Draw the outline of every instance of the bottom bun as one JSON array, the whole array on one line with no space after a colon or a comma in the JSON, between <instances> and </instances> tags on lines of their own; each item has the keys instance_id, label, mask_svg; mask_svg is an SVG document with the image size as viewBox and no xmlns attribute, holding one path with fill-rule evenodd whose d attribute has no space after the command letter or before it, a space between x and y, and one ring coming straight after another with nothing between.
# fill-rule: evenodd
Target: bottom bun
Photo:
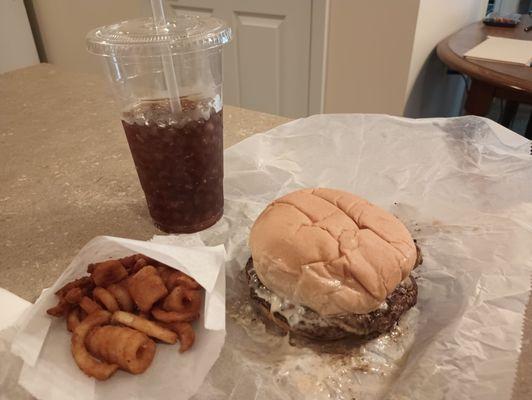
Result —
<instances>
[{"instance_id":1,"label":"bottom bun","mask_svg":"<svg viewBox=\"0 0 532 400\"><path fill-rule=\"evenodd\" d=\"M327 341L351 338L367 340L389 331L400 319L401 315L416 304L418 289L414 278L410 275L398 285L394 291L389 295L379 309L366 314L344 314L324 317L307 307L292 304L278 297L262 284L255 271L251 257L246 266L246 274L250 288L250 294L253 306L261 318L269 328L282 335L291 334L315 340ZM422 260L418 249L418 264Z\"/></svg>"}]
</instances>

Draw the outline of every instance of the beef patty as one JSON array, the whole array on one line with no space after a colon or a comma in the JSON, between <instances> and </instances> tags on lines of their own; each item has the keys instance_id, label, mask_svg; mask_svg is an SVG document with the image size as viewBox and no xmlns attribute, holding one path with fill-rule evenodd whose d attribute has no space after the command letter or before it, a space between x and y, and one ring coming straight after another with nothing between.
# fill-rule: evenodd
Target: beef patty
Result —
<instances>
[{"instance_id":1,"label":"beef patty","mask_svg":"<svg viewBox=\"0 0 532 400\"><path fill-rule=\"evenodd\" d=\"M246 263L246 274L250 288L250 294L253 306L263 321L281 335L290 333L316 340L337 340L349 337L360 339L370 339L389 331L397 322L402 314L416 304L418 289L414 278L410 275L398 285L394 291L387 297L379 309L366 314L343 314L323 317L311 309L305 306L291 304L287 301L280 298L269 290L259 279L254 268L252 257ZM421 252L417 247L418 253L415 268L422 262Z\"/></svg>"}]
</instances>

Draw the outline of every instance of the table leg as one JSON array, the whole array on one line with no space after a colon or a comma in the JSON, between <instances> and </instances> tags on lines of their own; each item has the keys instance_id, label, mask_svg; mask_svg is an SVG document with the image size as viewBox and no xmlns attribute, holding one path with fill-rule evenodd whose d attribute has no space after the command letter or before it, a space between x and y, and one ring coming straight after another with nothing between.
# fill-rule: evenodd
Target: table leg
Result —
<instances>
[{"instance_id":1,"label":"table leg","mask_svg":"<svg viewBox=\"0 0 532 400\"><path fill-rule=\"evenodd\" d=\"M502 125L508 128L510 128L510 126L516 115L518 110L519 104L518 102L507 100L504 109L503 113L499 122Z\"/></svg>"},{"instance_id":2,"label":"table leg","mask_svg":"<svg viewBox=\"0 0 532 400\"><path fill-rule=\"evenodd\" d=\"M532 140L532 112L531 112L527 126L525 133L525 137Z\"/></svg>"},{"instance_id":3,"label":"table leg","mask_svg":"<svg viewBox=\"0 0 532 400\"><path fill-rule=\"evenodd\" d=\"M470 87L465 105L465 110L467 114L482 116L487 115L494 97L495 91L494 87L484 82L473 79Z\"/></svg>"}]
</instances>

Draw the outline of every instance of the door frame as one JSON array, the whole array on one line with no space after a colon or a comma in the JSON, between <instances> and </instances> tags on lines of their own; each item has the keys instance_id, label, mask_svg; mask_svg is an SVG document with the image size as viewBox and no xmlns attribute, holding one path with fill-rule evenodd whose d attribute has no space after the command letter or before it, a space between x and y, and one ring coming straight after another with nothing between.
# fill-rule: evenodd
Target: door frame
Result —
<instances>
[{"instance_id":1,"label":"door frame","mask_svg":"<svg viewBox=\"0 0 532 400\"><path fill-rule=\"evenodd\" d=\"M325 88L327 69L327 46L329 27L329 16L330 0L312 0L311 11L311 30L309 66L309 86L308 115L323 113L324 109L324 102Z\"/></svg>"}]
</instances>

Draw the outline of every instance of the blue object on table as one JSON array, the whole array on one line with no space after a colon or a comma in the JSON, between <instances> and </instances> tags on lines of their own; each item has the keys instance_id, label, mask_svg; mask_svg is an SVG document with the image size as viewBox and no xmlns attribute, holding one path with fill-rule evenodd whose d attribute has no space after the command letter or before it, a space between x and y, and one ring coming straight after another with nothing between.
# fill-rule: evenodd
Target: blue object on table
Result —
<instances>
[{"instance_id":1,"label":"blue object on table","mask_svg":"<svg viewBox=\"0 0 532 400\"><path fill-rule=\"evenodd\" d=\"M484 24L492 26L507 27L514 27L520 22L521 18L521 14L514 13L512 14L508 14L502 15L497 12L492 12L487 15L483 20Z\"/></svg>"}]
</instances>

